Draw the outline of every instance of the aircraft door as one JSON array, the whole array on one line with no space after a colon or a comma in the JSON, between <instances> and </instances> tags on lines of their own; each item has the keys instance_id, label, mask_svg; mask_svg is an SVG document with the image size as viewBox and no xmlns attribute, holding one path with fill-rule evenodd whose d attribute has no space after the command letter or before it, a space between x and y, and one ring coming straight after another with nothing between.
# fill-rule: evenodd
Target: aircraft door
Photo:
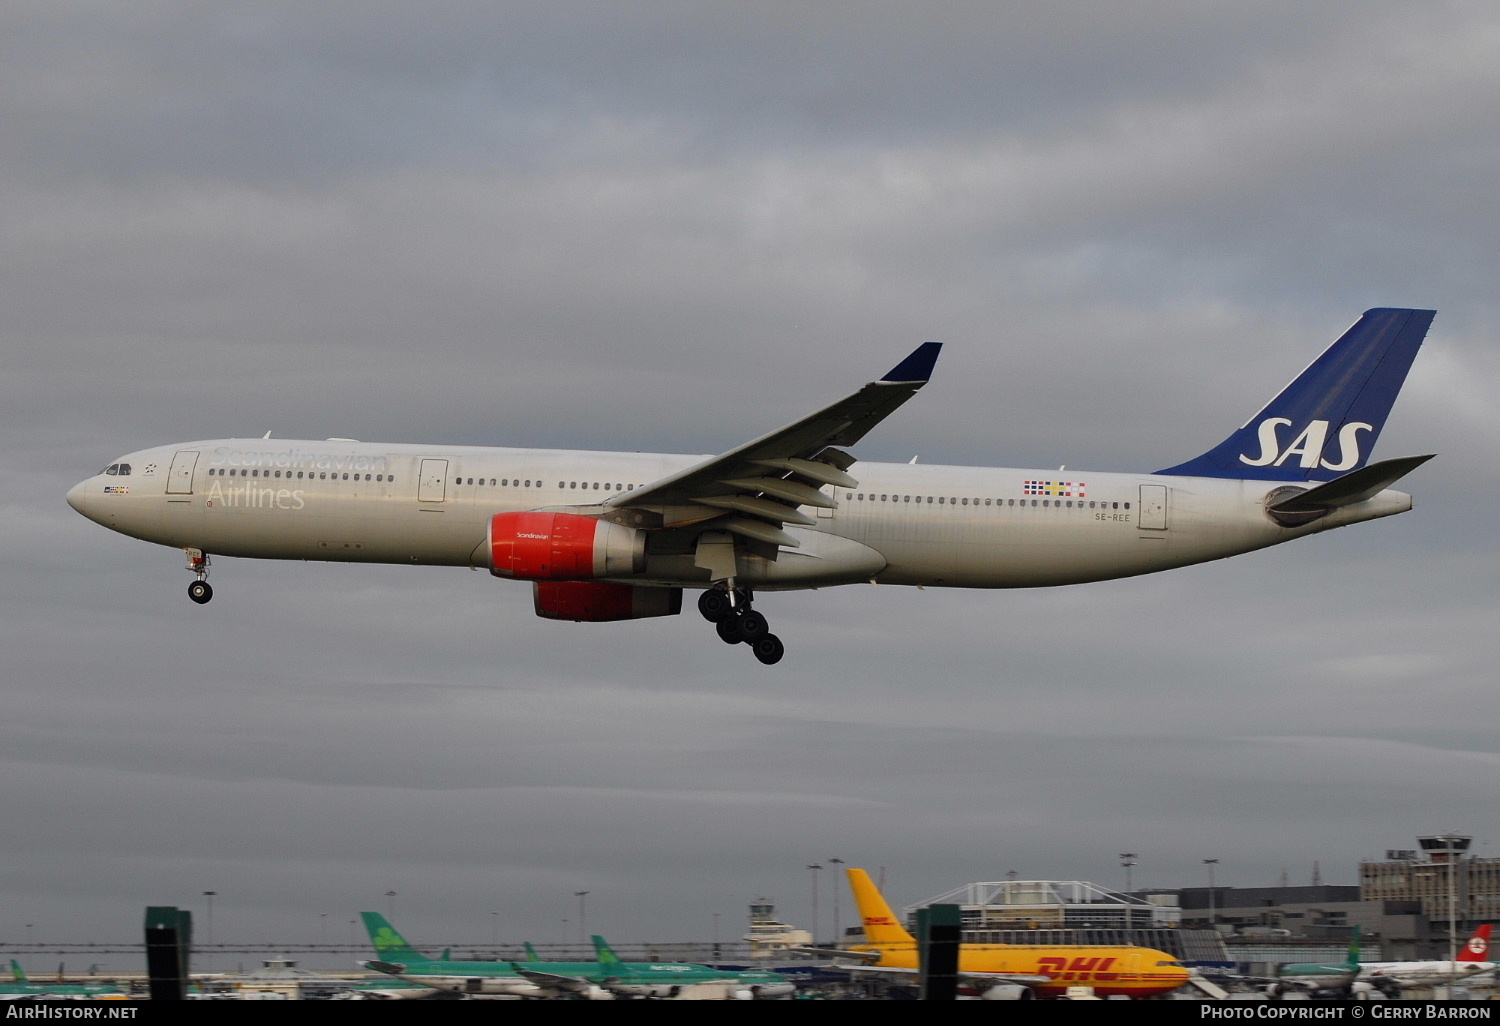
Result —
<instances>
[{"instance_id":1,"label":"aircraft door","mask_svg":"<svg viewBox=\"0 0 1500 1026\"><path fill-rule=\"evenodd\" d=\"M1144 530L1166 530L1168 526L1168 506L1167 487L1162 485L1140 485L1139 494L1138 527Z\"/></svg>"},{"instance_id":2,"label":"aircraft door","mask_svg":"<svg viewBox=\"0 0 1500 1026\"><path fill-rule=\"evenodd\" d=\"M439 503L444 501L448 467L448 461L444 459L422 459L419 482L419 502L428 503Z\"/></svg>"},{"instance_id":3,"label":"aircraft door","mask_svg":"<svg viewBox=\"0 0 1500 1026\"><path fill-rule=\"evenodd\" d=\"M180 451L175 454L169 470L166 492L170 494L189 495L193 494L193 473L200 453L196 451Z\"/></svg>"}]
</instances>

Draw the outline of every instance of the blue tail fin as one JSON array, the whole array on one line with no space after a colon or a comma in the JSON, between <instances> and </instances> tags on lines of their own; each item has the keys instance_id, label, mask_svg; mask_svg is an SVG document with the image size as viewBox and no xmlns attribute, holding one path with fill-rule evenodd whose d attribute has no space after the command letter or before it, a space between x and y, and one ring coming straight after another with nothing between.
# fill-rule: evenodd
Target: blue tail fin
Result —
<instances>
[{"instance_id":1,"label":"blue tail fin","mask_svg":"<svg viewBox=\"0 0 1500 1026\"><path fill-rule=\"evenodd\" d=\"M1156 473L1167 475L1297 481L1325 481L1363 467L1435 315L1435 311L1379 308L1370 310L1250 421L1213 449L1192 460Z\"/></svg>"}]
</instances>

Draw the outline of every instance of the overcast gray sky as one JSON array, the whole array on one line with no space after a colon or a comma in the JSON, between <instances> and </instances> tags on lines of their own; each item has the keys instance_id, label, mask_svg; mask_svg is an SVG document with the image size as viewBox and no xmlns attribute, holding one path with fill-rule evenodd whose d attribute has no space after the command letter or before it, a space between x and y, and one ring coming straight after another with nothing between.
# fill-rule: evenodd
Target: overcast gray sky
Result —
<instances>
[{"instance_id":1,"label":"overcast gray sky","mask_svg":"<svg viewBox=\"0 0 1500 1026\"><path fill-rule=\"evenodd\" d=\"M626 941L738 934L757 895L810 926L809 862L883 866L898 906L1005 872L1123 884L1116 853L1138 851L1137 885L1201 885L1209 856L1225 885L1307 882L1315 858L1329 882L1356 883L1356 864L1433 829L1472 832L1479 853L1500 856L1496 582L1500 17L1492 3L659 3L112 4L36 0L0 8L0 317L6 494L0 526L0 939L138 940L142 907L217 892L216 940L309 940L395 889L398 926L431 945L490 937L555 941L589 889L589 928ZM1222 563L1078 588L996 593L859 587L762 599L790 654L773 670L722 644L698 617L576 626L535 619L528 587L461 570L216 561L212 605L190 604L180 554L106 532L65 507L66 488L126 451L183 439L255 436L714 452L795 419L881 374L924 338L948 342L931 385L855 449L862 458L1143 472L1174 464L1218 443L1370 305L1439 310L1377 454L1441 453L1409 478L1414 512Z\"/></svg>"}]
</instances>

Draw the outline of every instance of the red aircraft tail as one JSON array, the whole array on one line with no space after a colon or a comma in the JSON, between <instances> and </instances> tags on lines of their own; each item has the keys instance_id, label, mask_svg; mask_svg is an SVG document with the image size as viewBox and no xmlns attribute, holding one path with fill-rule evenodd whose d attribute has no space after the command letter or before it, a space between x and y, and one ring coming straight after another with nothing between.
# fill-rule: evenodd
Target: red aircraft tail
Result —
<instances>
[{"instance_id":1,"label":"red aircraft tail","mask_svg":"<svg viewBox=\"0 0 1500 1026\"><path fill-rule=\"evenodd\" d=\"M1460 952L1457 961L1462 962L1481 962L1489 960L1489 953L1491 930L1491 924L1482 924L1463 947Z\"/></svg>"}]
</instances>

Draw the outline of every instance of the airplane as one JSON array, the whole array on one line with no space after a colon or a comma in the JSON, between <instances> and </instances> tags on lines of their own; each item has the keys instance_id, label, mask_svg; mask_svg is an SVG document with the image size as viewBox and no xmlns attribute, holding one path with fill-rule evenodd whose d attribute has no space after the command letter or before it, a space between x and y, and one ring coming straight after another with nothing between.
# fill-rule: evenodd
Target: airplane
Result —
<instances>
[{"instance_id":1,"label":"airplane","mask_svg":"<svg viewBox=\"0 0 1500 1026\"><path fill-rule=\"evenodd\" d=\"M1492 924L1482 924L1466 942L1455 960L1431 960L1392 962L1361 963L1357 980L1378 984L1389 983L1400 989L1423 988L1448 985L1460 980L1494 971L1498 964L1488 958L1492 928Z\"/></svg>"},{"instance_id":2,"label":"airplane","mask_svg":"<svg viewBox=\"0 0 1500 1026\"><path fill-rule=\"evenodd\" d=\"M16 959L10 959L11 979L7 981L0 981L0 1001L36 999L40 1000L63 999L92 1000L126 1000L130 995L116 986L104 984L33 983L28 978Z\"/></svg>"},{"instance_id":3,"label":"airplane","mask_svg":"<svg viewBox=\"0 0 1500 1026\"><path fill-rule=\"evenodd\" d=\"M959 945L959 977L991 999L1055 998L1065 995L1071 987L1092 987L1096 996L1153 997L1171 992L1187 983L1191 973L1171 954L1150 948L1118 945L1021 945L968 943ZM918 941L901 924L866 870L848 867L845 871L863 923L867 942L834 954L862 959L863 966L839 965L846 971L913 977L918 973Z\"/></svg>"},{"instance_id":4,"label":"airplane","mask_svg":"<svg viewBox=\"0 0 1500 1026\"><path fill-rule=\"evenodd\" d=\"M362 919L378 958L360 963L366 968L431 988L435 991L450 991L474 995L503 995L523 997L542 997L546 991L519 974L512 962L503 961L451 960L448 948L443 951L444 958L432 959L411 946L380 913L361 912Z\"/></svg>"},{"instance_id":5,"label":"airplane","mask_svg":"<svg viewBox=\"0 0 1500 1026\"><path fill-rule=\"evenodd\" d=\"M757 593L864 583L926 587L1015 588L1066 585L1140 575L1232 556L1411 509L1412 497L1389 487L1432 456L1366 462L1435 314L1431 309L1372 308L1256 415L1203 455L1148 475L863 462L846 450L929 382L942 343L925 342L886 375L814 414L715 456L370 443L349 440L219 439L174 443L125 454L68 491L67 502L82 515L119 533L183 550L193 577L188 596L201 605L213 597L208 578L212 556L461 566L532 584L535 613L548 619L603 622L680 614L684 589L699 590L698 610L726 644L745 644L767 665L780 661L785 647L754 604Z\"/></svg>"},{"instance_id":6,"label":"airplane","mask_svg":"<svg viewBox=\"0 0 1500 1026\"><path fill-rule=\"evenodd\" d=\"M665 998L675 996L688 986L698 984L728 983L737 989L732 994L737 999L764 999L791 996L796 986L777 972L752 970L723 970L696 963L624 962L601 936L594 934L591 938L597 957L597 962L559 963L516 963L516 967L527 979L564 991L588 995L595 988L601 988L615 995L636 998Z\"/></svg>"},{"instance_id":7,"label":"airplane","mask_svg":"<svg viewBox=\"0 0 1500 1026\"><path fill-rule=\"evenodd\" d=\"M1355 925L1344 962L1289 963L1281 965L1267 992L1273 996L1283 995L1291 990L1350 996L1360 971L1359 959L1361 926Z\"/></svg>"},{"instance_id":8,"label":"airplane","mask_svg":"<svg viewBox=\"0 0 1500 1026\"><path fill-rule=\"evenodd\" d=\"M701 964L652 962L640 963L622 961L598 935L592 939L601 956L597 962L517 961L489 961L431 960L410 945L379 912L360 913L379 958L361 963L367 968L437 989L472 994L501 994L528 997L546 997L561 993L593 999L613 997L672 997L690 984L723 983L735 987L734 996L743 999L779 997L794 993L794 985L775 972L721 971ZM528 957L536 953L527 943Z\"/></svg>"}]
</instances>

